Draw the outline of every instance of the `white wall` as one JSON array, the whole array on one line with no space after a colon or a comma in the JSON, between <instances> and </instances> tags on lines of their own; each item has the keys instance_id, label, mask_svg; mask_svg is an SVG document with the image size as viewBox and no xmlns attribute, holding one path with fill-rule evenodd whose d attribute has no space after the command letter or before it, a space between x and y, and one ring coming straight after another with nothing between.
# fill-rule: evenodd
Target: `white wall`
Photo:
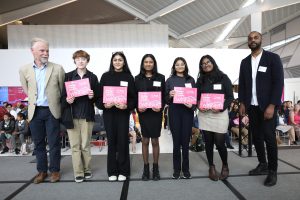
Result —
<instances>
[{"instance_id":1,"label":"white wall","mask_svg":"<svg viewBox=\"0 0 300 200\"><path fill-rule=\"evenodd\" d=\"M285 101L290 100L288 101L293 101L293 103L297 103L298 100L300 100L300 78L291 78L289 79L285 79L284 82L285 87L284 91L285 91L284 95L284 99Z\"/></svg>"},{"instance_id":2,"label":"white wall","mask_svg":"<svg viewBox=\"0 0 300 200\"><path fill-rule=\"evenodd\" d=\"M141 59L144 54L151 53L156 57L158 64L158 71L168 77L169 77L172 65L175 58L180 56L186 58L190 72L190 73L195 79L197 78L199 61L202 56L208 54L213 56L221 70L227 74L233 83L238 78L239 72L240 61L249 54L250 50L232 49L174 49L165 48L159 49L144 49L138 48L120 49L88 48L83 50L87 51L91 55L91 59L88 68L95 73L100 80L102 73L108 70L112 53L116 51L123 51L127 57L128 63L133 75L137 75L139 72ZM32 56L29 49L21 49L19 50L9 49L7 50L0 50L1 65L0 66L1 73L0 74L0 86L20 86L18 69L25 64L33 62ZM72 55L77 49L50 49L50 61L61 64L63 65L66 72L73 70L75 66L72 59Z\"/></svg>"},{"instance_id":3,"label":"white wall","mask_svg":"<svg viewBox=\"0 0 300 200\"><path fill-rule=\"evenodd\" d=\"M169 48L168 35L168 25L148 24L106 24L104 25L8 25L8 49L16 49L29 48L31 39L35 37L40 37L49 41L51 48Z\"/></svg>"}]
</instances>

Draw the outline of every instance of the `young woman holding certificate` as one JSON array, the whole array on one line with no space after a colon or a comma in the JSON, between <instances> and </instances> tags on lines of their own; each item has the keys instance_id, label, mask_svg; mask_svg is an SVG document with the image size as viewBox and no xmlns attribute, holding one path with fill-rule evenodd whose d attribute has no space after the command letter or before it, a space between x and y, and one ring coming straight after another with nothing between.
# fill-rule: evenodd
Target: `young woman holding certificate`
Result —
<instances>
[{"instance_id":1,"label":"young woman holding certificate","mask_svg":"<svg viewBox=\"0 0 300 200\"><path fill-rule=\"evenodd\" d=\"M214 181L221 180L225 180L229 174L229 170L227 160L227 150L225 144L225 134L228 130L229 120L228 108L233 100L233 96L232 85L230 80L226 74L219 70L218 66L213 58L209 55L206 55L201 58L199 65L199 72L197 81L198 95L200 99L200 111L198 115L199 121L199 129L203 131L205 138L205 147L207 158L209 165L209 178ZM213 151L214 145L215 143L223 163L221 172L221 176L216 175L215 166L213 162Z\"/></svg>"},{"instance_id":2,"label":"young woman holding certificate","mask_svg":"<svg viewBox=\"0 0 300 200\"><path fill-rule=\"evenodd\" d=\"M169 105L169 117L170 129L172 134L173 140L173 169L174 171L172 179L179 179L182 171L182 178L187 179L192 178L189 170L189 143L192 131L194 112L196 106L192 104L184 102L178 103L174 103L174 100L178 94L177 95L175 91L175 87L188 88L195 88L195 80L187 73L189 72L187 64L184 58L178 56L174 61L171 71L171 76L167 79L166 84L166 100ZM197 93L196 95L195 99L196 101Z\"/></svg>"},{"instance_id":3,"label":"young woman holding certificate","mask_svg":"<svg viewBox=\"0 0 300 200\"><path fill-rule=\"evenodd\" d=\"M129 69L126 58L123 52L116 52L112 54L109 71L103 74L100 81L100 101L96 102L96 104L99 109L103 109L103 116L105 128L107 134L108 140L107 173L108 171L109 181L125 181L130 174L130 166L128 134L130 110L133 110L136 106L136 95L134 83L134 79Z\"/></svg>"},{"instance_id":4,"label":"young woman holding certificate","mask_svg":"<svg viewBox=\"0 0 300 200\"><path fill-rule=\"evenodd\" d=\"M94 103L99 98L98 85L98 77L87 69L90 58L89 54L84 51L80 50L73 53L73 59L77 69L65 74L65 85L63 88L61 100L62 104L62 121L67 130L72 152L72 159L75 182L81 182L92 177L91 166L91 154L90 143L93 125L95 120Z\"/></svg>"},{"instance_id":5,"label":"young woman holding certificate","mask_svg":"<svg viewBox=\"0 0 300 200\"><path fill-rule=\"evenodd\" d=\"M144 168L142 176L142 180L146 181L149 180L150 176L149 164L148 160L149 154L149 142L151 137L152 148L153 154L153 180L159 180L160 178L159 170L158 166L159 154L159 139L161 131L162 125L162 113L165 103L164 99L165 81L165 77L157 72L157 63L155 57L151 54L145 54L142 59L140 69L140 73L135 78L135 83L136 89L138 93L138 108L139 118L141 126L141 132L143 137L142 142L142 149L144 164ZM150 101L151 94L153 98L157 97L155 102L152 98Z\"/></svg>"}]
</instances>

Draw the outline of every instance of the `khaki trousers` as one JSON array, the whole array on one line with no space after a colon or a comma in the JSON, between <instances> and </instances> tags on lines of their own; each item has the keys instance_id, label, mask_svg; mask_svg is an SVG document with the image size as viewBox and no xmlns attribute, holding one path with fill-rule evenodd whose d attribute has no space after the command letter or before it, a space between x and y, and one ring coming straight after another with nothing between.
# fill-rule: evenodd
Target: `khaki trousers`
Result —
<instances>
[{"instance_id":1,"label":"khaki trousers","mask_svg":"<svg viewBox=\"0 0 300 200\"><path fill-rule=\"evenodd\" d=\"M91 173L91 152L90 143L92 134L92 130L94 122L87 122L86 119L73 119L74 127L74 129L67 129L70 145L72 152L72 159L74 175L76 177L80 176L84 177L84 173Z\"/></svg>"}]
</instances>

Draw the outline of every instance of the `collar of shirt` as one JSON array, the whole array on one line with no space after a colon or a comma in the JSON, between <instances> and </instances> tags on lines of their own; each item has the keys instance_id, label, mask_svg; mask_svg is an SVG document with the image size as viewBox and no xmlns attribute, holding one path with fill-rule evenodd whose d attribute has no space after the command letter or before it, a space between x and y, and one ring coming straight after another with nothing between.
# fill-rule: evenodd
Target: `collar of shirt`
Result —
<instances>
[{"instance_id":1,"label":"collar of shirt","mask_svg":"<svg viewBox=\"0 0 300 200\"><path fill-rule=\"evenodd\" d=\"M74 70L72 74L72 80L78 80L82 78L80 76L77 72L77 70ZM85 78L89 78L90 76L90 72L87 70L85 74L83 75L82 79Z\"/></svg>"},{"instance_id":2,"label":"collar of shirt","mask_svg":"<svg viewBox=\"0 0 300 200\"><path fill-rule=\"evenodd\" d=\"M34 61L33 66L35 69L40 69L41 70L47 67L47 63L45 64L40 68L35 64L35 63Z\"/></svg>"}]
</instances>

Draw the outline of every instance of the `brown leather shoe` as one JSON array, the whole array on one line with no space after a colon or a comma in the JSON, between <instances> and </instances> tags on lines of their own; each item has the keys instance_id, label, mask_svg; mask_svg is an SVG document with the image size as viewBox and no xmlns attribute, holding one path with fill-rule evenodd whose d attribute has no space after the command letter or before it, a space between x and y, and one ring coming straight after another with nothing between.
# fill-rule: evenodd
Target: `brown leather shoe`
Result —
<instances>
[{"instance_id":1,"label":"brown leather shoe","mask_svg":"<svg viewBox=\"0 0 300 200\"><path fill-rule=\"evenodd\" d=\"M41 172L37 174L33 182L36 184L38 184L42 182L44 182L44 181L48 175L48 174L44 172Z\"/></svg>"},{"instance_id":2,"label":"brown leather shoe","mask_svg":"<svg viewBox=\"0 0 300 200\"><path fill-rule=\"evenodd\" d=\"M51 183L58 182L60 179L60 173L58 172L52 172L51 174L50 181Z\"/></svg>"},{"instance_id":3,"label":"brown leather shoe","mask_svg":"<svg viewBox=\"0 0 300 200\"><path fill-rule=\"evenodd\" d=\"M229 170L228 165L222 165L221 175L220 175L219 179L222 180L226 180L228 178L229 174Z\"/></svg>"},{"instance_id":4,"label":"brown leather shoe","mask_svg":"<svg viewBox=\"0 0 300 200\"><path fill-rule=\"evenodd\" d=\"M209 169L209 178L214 181L217 181L218 179L217 172L216 174L215 166L210 166Z\"/></svg>"}]
</instances>

